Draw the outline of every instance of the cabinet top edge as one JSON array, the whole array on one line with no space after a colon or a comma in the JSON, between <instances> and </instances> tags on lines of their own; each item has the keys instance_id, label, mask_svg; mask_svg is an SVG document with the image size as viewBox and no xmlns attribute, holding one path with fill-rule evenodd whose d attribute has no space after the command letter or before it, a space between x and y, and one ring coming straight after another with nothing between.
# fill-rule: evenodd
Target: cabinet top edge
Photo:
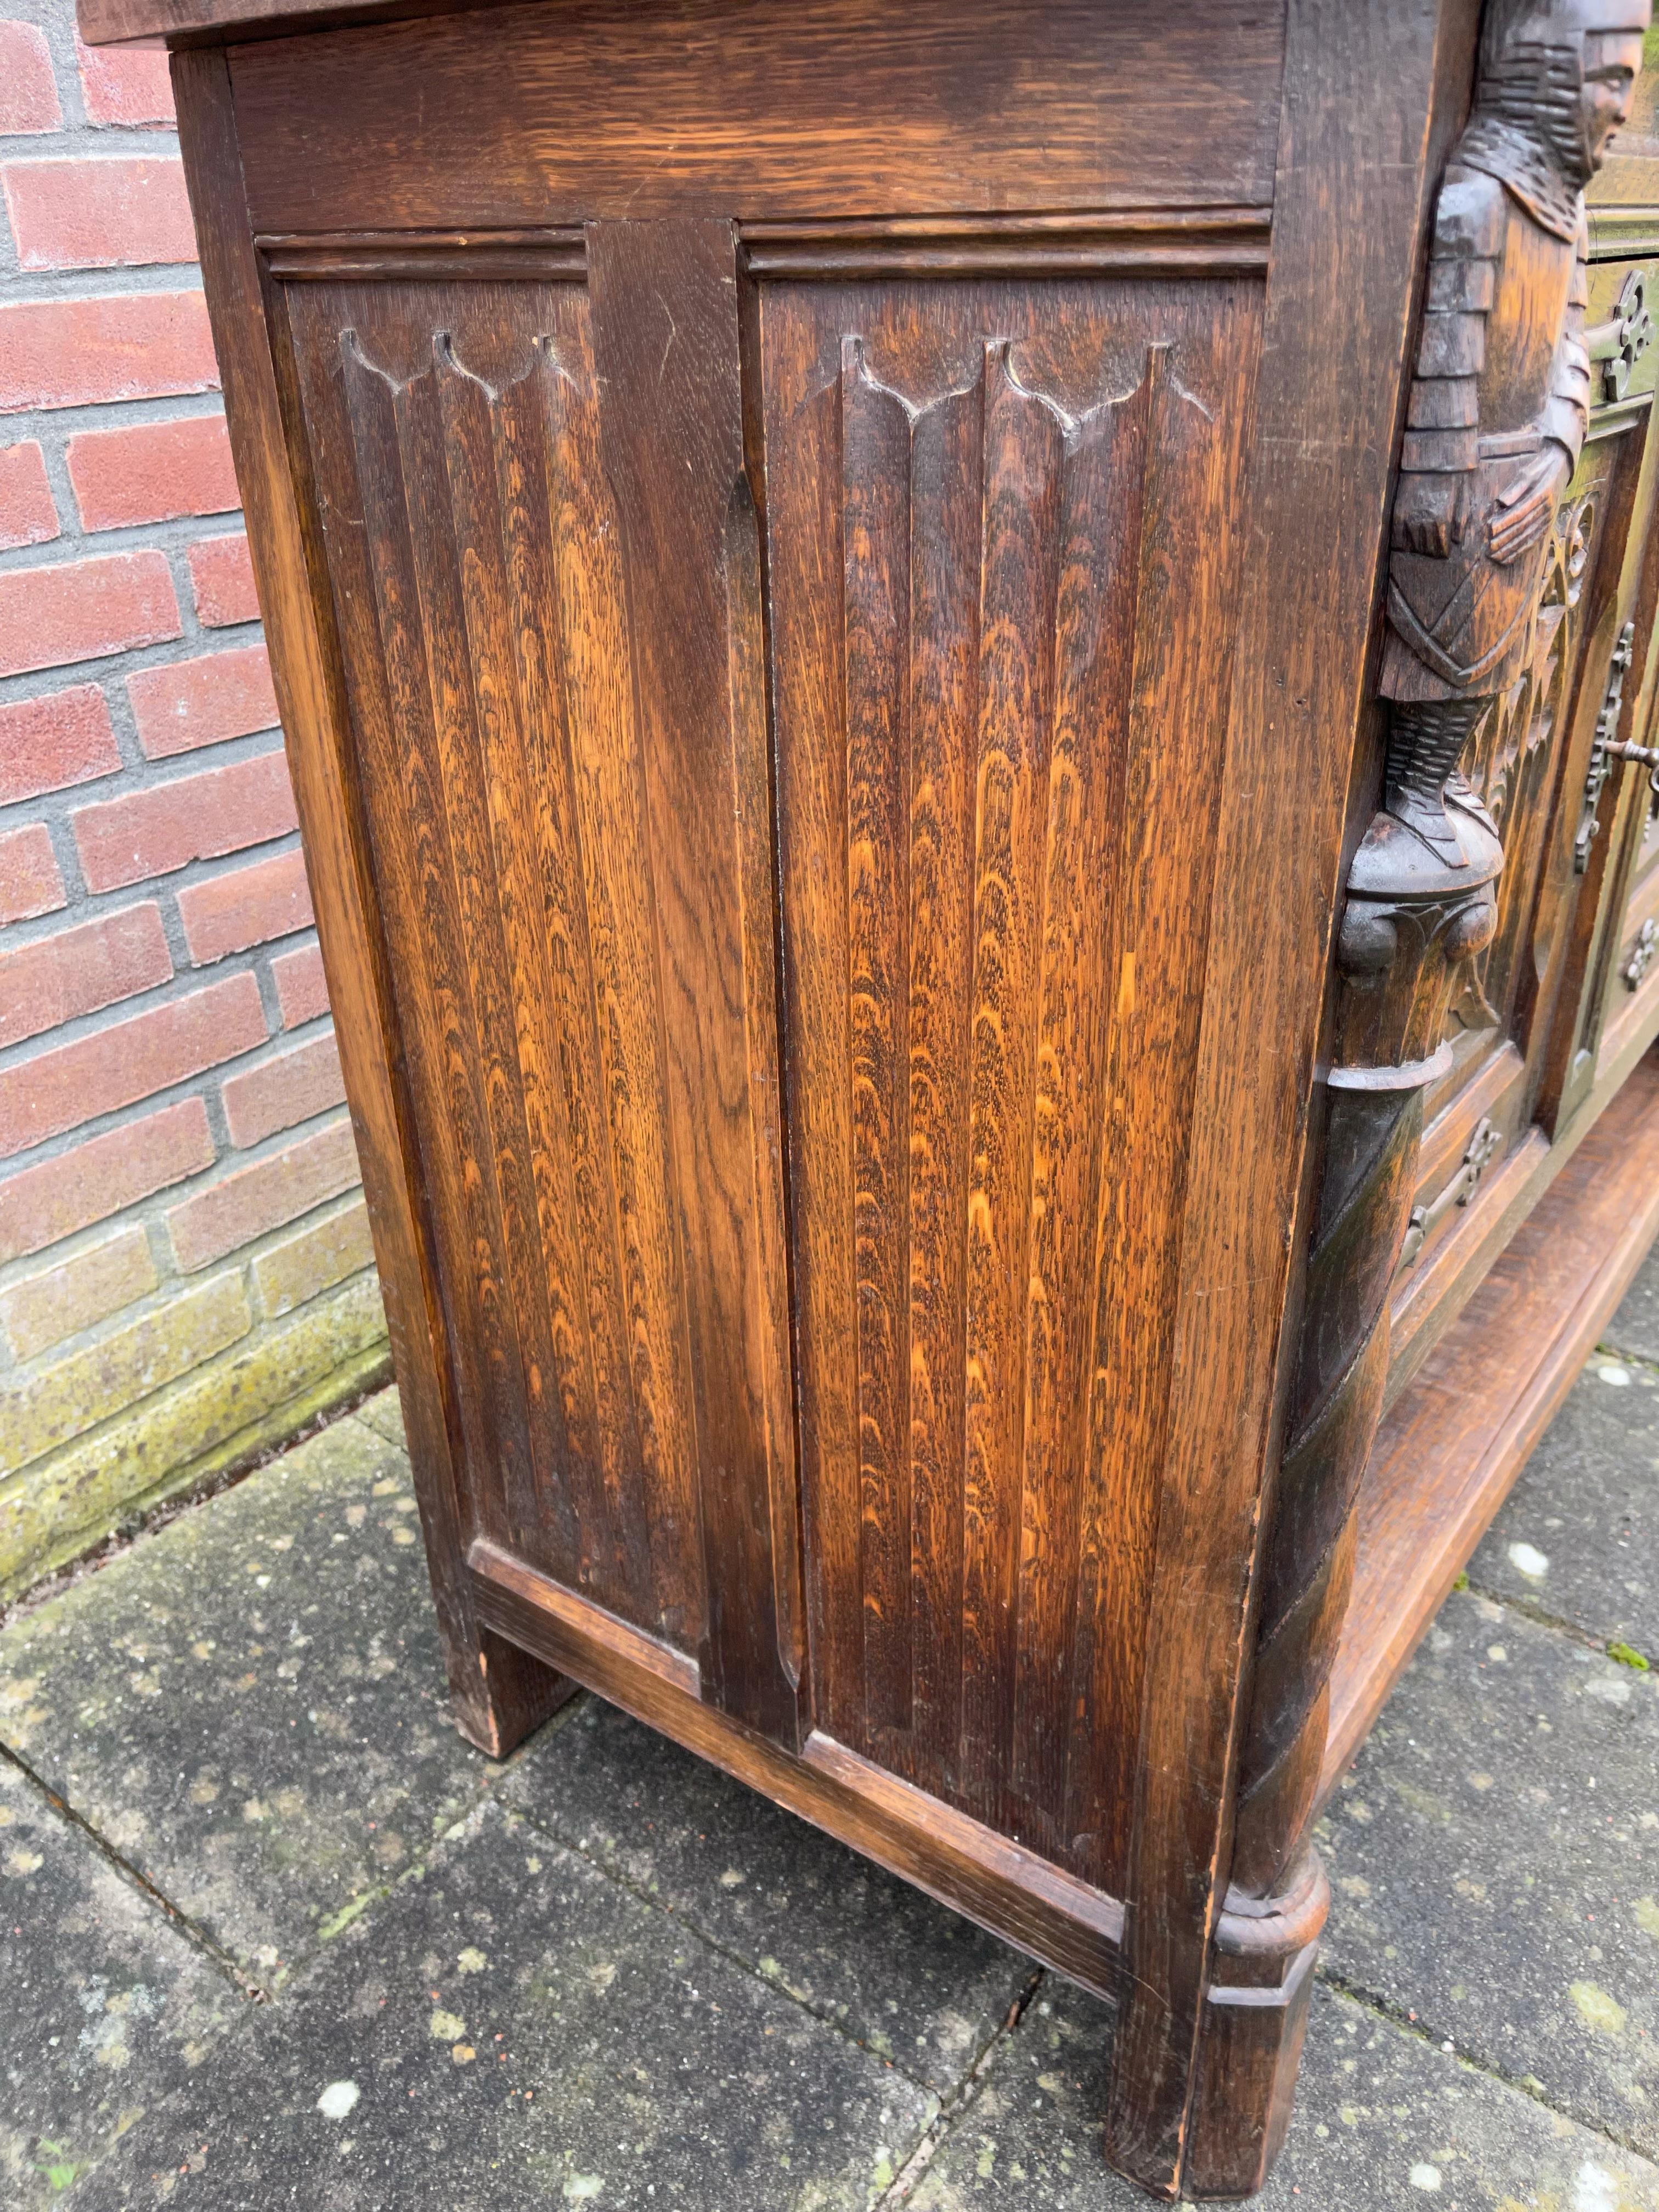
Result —
<instances>
[{"instance_id":1,"label":"cabinet top edge","mask_svg":"<svg viewBox=\"0 0 1659 2212\"><path fill-rule=\"evenodd\" d=\"M501 0L76 0L79 34L84 45L174 48L227 44L446 14L471 12L501 4Z\"/></svg>"}]
</instances>

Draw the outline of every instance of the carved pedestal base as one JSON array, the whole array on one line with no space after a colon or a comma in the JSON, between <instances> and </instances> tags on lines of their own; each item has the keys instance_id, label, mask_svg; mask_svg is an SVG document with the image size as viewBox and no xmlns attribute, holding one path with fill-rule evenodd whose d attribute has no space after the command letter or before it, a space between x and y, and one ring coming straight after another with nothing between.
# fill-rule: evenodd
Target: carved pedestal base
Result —
<instances>
[{"instance_id":1,"label":"carved pedestal base","mask_svg":"<svg viewBox=\"0 0 1659 2212\"><path fill-rule=\"evenodd\" d=\"M1237 2198L1261 2188L1282 2147L1290 2120L1312 1990L1318 1940L1328 1915L1331 1893L1317 1856L1307 1851L1282 1895L1260 1901L1231 1892L1214 1936L1214 1967L1202 2023L1183 2190L1192 2198Z\"/></svg>"}]
</instances>

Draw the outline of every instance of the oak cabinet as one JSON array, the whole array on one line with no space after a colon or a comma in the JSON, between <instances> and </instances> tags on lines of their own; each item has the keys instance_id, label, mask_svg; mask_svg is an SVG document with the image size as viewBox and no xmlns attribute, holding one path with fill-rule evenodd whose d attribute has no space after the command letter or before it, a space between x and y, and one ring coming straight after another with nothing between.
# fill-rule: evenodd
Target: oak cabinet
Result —
<instances>
[{"instance_id":1,"label":"oak cabinet","mask_svg":"<svg viewBox=\"0 0 1659 2212\"><path fill-rule=\"evenodd\" d=\"M88 39L168 38L206 280L461 1726L498 1754L584 1682L1119 2003L1107 2154L1156 2193L1247 2194L1283 2139L1327 1893L1312 1820L1659 1222L1659 979L1644 981L1659 883L1644 767L1656 593L1646 107L1585 227L1582 189L1640 63L1647 0L1557 0L1536 85L1523 9L1464 0L1200 0L1166 14L1093 0L558 0L449 10L327 0L81 0Z\"/></svg>"}]
</instances>

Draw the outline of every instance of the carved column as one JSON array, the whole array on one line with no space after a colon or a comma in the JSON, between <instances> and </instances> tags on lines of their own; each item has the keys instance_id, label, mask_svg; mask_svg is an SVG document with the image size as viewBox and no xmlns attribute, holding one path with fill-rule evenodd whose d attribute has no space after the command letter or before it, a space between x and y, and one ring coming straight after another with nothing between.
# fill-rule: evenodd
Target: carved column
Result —
<instances>
[{"instance_id":1,"label":"carved column","mask_svg":"<svg viewBox=\"0 0 1659 2212\"><path fill-rule=\"evenodd\" d=\"M1259 1565L1259 1616L1239 1756L1232 1876L1217 1923L1188 2130L1187 2194L1235 2197L1261 2187L1285 2134L1329 1888L1310 1840L1329 1717L1329 1681L1354 1573L1355 1509L1389 1368L1389 1295L1416 1193L1424 1090L1449 1065L1443 1030L1457 970L1494 938L1501 841L1457 770L1470 735L1529 659L1555 513L1589 427L1584 187L1632 100L1649 0L1486 0L1474 108L1441 185L1389 544L1389 616L1377 685L1392 710L1382 806L1353 860L1337 952L1336 1024L1322 1100L1326 1134L1282 1456Z\"/></svg>"},{"instance_id":2,"label":"carved column","mask_svg":"<svg viewBox=\"0 0 1659 2212\"><path fill-rule=\"evenodd\" d=\"M1497 922L1493 885L1503 862L1498 839L1475 809L1455 802L1446 810L1461 854L1452 866L1389 814L1379 813L1354 860L1338 950L1340 978L1333 1063L1326 1082L1324 1158L1308 1267L1302 1328L1276 1498L1261 1565L1261 1606L1249 1716L1241 1747L1232 1879L1217 1924L1187 2181L1192 2195L1235 2196L1260 2187L1283 2141L1304 2033L1316 1948L1329 1903L1328 1884L1308 1838L1327 1737L1329 1680L1352 1577L1358 1491L1376 1425L1388 1368L1389 1291L1407 1231L1416 1183L1424 1091L1450 1063L1442 1038L1458 965L1489 943Z\"/></svg>"},{"instance_id":3,"label":"carved column","mask_svg":"<svg viewBox=\"0 0 1659 2212\"><path fill-rule=\"evenodd\" d=\"M1376 1426L1388 1369L1389 1291L1408 1226L1418 1172L1425 1090L1450 1063L1443 1035L1456 971L1492 939L1502 852L1497 831L1456 772L1464 748L1486 712L1528 663L1555 514L1588 428L1587 230L1583 190L1630 104L1650 0L1486 0L1476 100L1437 201L1424 313L1390 532L1388 623L1378 682L1391 715L1382 803L1352 862L1339 941L1335 1026L1323 1097L1323 1153L1282 1455L1259 1564L1259 1619L1240 1744L1231 1879L1217 1923L1188 2120L1184 2185L1192 2197L1235 2197L1260 2188L1284 2140L1329 1891L1309 1837L1328 1732L1329 1682L1353 1576L1357 1496Z\"/></svg>"}]
</instances>

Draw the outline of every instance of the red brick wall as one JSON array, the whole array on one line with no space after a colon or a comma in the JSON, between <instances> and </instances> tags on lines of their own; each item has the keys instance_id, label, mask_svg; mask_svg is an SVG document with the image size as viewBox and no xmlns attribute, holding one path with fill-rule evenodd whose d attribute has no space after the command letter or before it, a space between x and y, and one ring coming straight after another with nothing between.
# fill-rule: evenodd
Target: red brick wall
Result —
<instances>
[{"instance_id":1,"label":"red brick wall","mask_svg":"<svg viewBox=\"0 0 1659 2212\"><path fill-rule=\"evenodd\" d=\"M198 273L163 56L80 49L70 0L26 0L0 36L0 1595L174 1488L270 1437L384 1355L354 1156Z\"/></svg>"}]
</instances>

